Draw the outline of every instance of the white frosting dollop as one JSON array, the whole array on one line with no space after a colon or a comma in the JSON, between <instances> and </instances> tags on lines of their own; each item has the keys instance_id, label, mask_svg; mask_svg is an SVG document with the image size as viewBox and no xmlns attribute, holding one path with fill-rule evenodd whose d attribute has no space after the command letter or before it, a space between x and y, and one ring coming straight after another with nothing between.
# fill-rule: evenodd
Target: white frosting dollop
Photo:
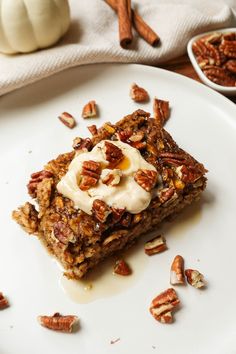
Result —
<instances>
[{"instance_id":1,"label":"white frosting dollop","mask_svg":"<svg viewBox=\"0 0 236 354\"><path fill-rule=\"evenodd\" d=\"M69 166L68 172L65 174L57 185L57 190L66 197L70 199L74 202L74 207L82 210L86 213L91 215L93 202L96 198L102 200L109 206L117 208L124 208L129 212L135 214L140 212L148 207L152 197L151 193L144 190L134 179L135 172L139 169L156 170L154 166L149 163L145 160L137 149L132 147L128 144L118 141L108 141L121 149L124 156L125 156L122 162L114 168L122 170L122 175L121 182L115 186L111 186L104 184L100 178L96 186L86 191L82 191L79 187L78 180L82 170L82 162L91 160L96 162L100 162L107 173L112 170L108 169L108 161L106 161L104 152L105 148L105 141L101 141L89 152L83 152L74 157L74 158Z\"/></svg>"}]
</instances>

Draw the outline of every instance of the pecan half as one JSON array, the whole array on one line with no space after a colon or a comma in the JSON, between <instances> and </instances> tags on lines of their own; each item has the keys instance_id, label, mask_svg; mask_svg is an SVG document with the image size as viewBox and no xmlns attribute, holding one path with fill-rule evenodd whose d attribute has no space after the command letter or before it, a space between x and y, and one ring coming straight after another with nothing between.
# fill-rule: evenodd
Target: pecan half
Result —
<instances>
[{"instance_id":1,"label":"pecan half","mask_svg":"<svg viewBox=\"0 0 236 354\"><path fill-rule=\"evenodd\" d=\"M105 222L108 216L112 211L110 207L103 201L98 199L95 199L93 203L92 210L95 216L98 220L99 221L103 223Z\"/></svg>"},{"instance_id":2,"label":"pecan half","mask_svg":"<svg viewBox=\"0 0 236 354\"><path fill-rule=\"evenodd\" d=\"M119 184L122 176L122 171L118 169L113 169L113 170L109 172L103 177L102 178L102 183L107 184L105 185L115 186Z\"/></svg>"},{"instance_id":3,"label":"pecan half","mask_svg":"<svg viewBox=\"0 0 236 354\"><path fill-rule=\"evenodd\" d=\"M124 158L124 156L121 149L115 145L108 141L105 141L105 158L109 163L108 168L113 168L121 162Z\"/></svg>"},{"instance_id":4,"label":"pecan half","mask_svg":"<svg viewBox=\"0 0 236 354\"><path fill-rule=\"evenodd\" d=\"M173 321L172 314L172 310L173 310L179 305L180 301L174 289L170 288L160 294L153 299L149 310L153 317L157 320L162 323L172 323Z\"/></svg>"},{"instance_id":5,"label":"pecan half","mask_svg":"<svg viewBox=\"0 0 236 354\"><path fill-rule=\"evenodd\" d=\"M28 192L32 198L36 198L37 194L37 188L38 184L46 178L50 178L53 177L53 173L49 171L45 170L44 170L31 174L31 178L27 186L28 190Z\"/></svg>"},{"instance_id":6,"label":"pecan half","mask_svg":"<svg viewBox=\"0 0 236 354\"><path fill-rule=\"evenodd\" d=\"M157 98L154 98L153 105L153 109L154 117L156 120L160 125L160 126L164 126L165 122L166 122L170 115L169 102L167 101L161 100Z\"/></svg>"},{"instance_id":7,"label":"pecan half","mask_svg":"<svg viewBox=\"0 0 236 354\"><path fill-rule=\"evenodd\" d=\"M58 117L61 122L66 126L71 129L75 127L76 123L75 119L72 115L67 112L62 112L64 113L61 113L59 117Z\"/></svg>"},{"instance_id":8,"label":"pecan half","mask_svg":"<svg viewBox=\"0 0 236 354\"><path fill-rule=\"evenodd\" d=\"M95 162L95 161L90 160L88 161L84 161L82 166L82 170L81 174L82 178L79 188L84 191L88 190L89 188L94 187L97 183L100 177L101 173L101 165L99 162Z\"/></svg>"},{"instance_id":9,"label":"pecan half","mask_svg":"<svg viewBox=\"0 0 236 354\"><path fill-rule=\"evenodd\" d=\"M55 238L59 241L65 245L69 243L70 242L74 243L76 240L75 234L69 226L69 225L63 222L63 221L59 221L55 223L53 227L53 233Z\"/></svg>"},{"instance_id":10,"label":"pecan half","mask_svg":"<svg viewBox=\"0 0 236 354\"><path fill-rule=\"evenodd\" d=\"M38 316L38 322L43 326L49 329L62 332L71 333L73 330L74 325L78 322L78 317L73 315L69 315L63 316L59 313L56 313L52 316Z\"/></svg>"},{"instance_id":11,"label":"pecan half","mask_svg":"<svg viewBox=\"0 0 236 354\"><path fill-rule=\"evenodd\" d=\"M9 305L9 303L7 299L3 294L4 293L0 292L0 310L2 310L8 307Z\"/></svg>"},{"instance_id":12,"label":"pecan half","mask_svg":"<svg viewBox=\"0 0 236 354\"><path fill-rule=\"evenodd\" d=\"M93 99L92 101L89 101L83 108L82 113L82 117L85 118L89 118L96 117L97 115L97 108L96 103Z\"/></svg>"},{"instance_id":13,"label":"pecan half","mask_svg":"<svg viewBox=\"0 0 236 354\"><path fill-rule=\"evenodd\" d=\"M159 191L158 192L158 197L161 203L164 204L165 204L165 206L169 205L172 201L176 200L178 196L175 190L175 188L171 187L169 188L165 188Z\"/></svg>"},{"instance_id":14,"label":"pecan half","mask_svg":"<svg viewBox=\"0 0 236 354\"><path fill-rule=\"evenodd\" d=\"M170 279L170 283L173 285L181 284L185 284L184 269L184 260L182 256L178 255L174 258L174 259L171 266Z\"/></svg>"},{"instance_id":15,"label":"pecan half","mask_svg":"<svg viewBox=\"0 0 236 354\"><path fill-rule=\"evenodd\" d=\"M167 248L166 242L162 235L158 235L145 243L144 249L146 254L150 256L154 254L156 254L165 251Z\"/></svg>"},{"instance_id":16,"label":"pecan half","mask_svg":"<svg viewBox=\"0 0 236 354\"><path fill-rule=\"evenodd\" d=\"M202 274L197 270L190 269L186 269L185 272L186 277L189 284L196 288L201 288L205 286L204 278Z\"/></svg>"},{"instance_id":17,"label":"pecan half","mask_svg":"<svg viewBox=\"0 0 236 354\"><path fill-rule=\"evenodd\" d=\"M122 259L118 260L117 260L114 266L114 273L117 274L124 276L130 275L132 272L130 266Z\"/></svg>"},{"instance_id":18,"label":"pecan half","mask_svg":"<svg viewBox=\"0 0 236 354\"><path fill-rule=\"evenodd\" d=\"M236 40L229 40L223 39L223 40L219 47L219 50L223 52L226 57L231 58L236 58Z\"/></svg>"},{"instance_id":19,"label":"pecan half","mask_svg":"<svg viewBox=\"0 0 236 354\"><path fill-rule=\"evenodd\" d=\"M134 178L137 183L144 189L148 192L150 192L153 187L154 189L155 183L156 185L158 175L157 171L152 170L140 169L134 174Z\"/></svg>"},{"instance_id":20,"label":"pecan half","mask_svg":"<svg viewBox=\"0 0 236 354\"><path fill-rule=\"evenodd\" d=\"M147 102L149 99L149 95L147 91L143 88L134 83L135 84L132 84L130 91L130 97L136 102Z\"/></svg>"},{"instance_id":21,"label":"pecan half","mask_svg":"<svg viewBox=\"0 0 236 354\"><path fill-rule=\"evenodd\" d=\"M204 73L208 79L217 84L223 86L227 86L232 87L230 86L235 86L236 81L224 68L215 66L208 66L203 69L203 71Z\"/></svg>"},{"instance_id":22,"label":"pecan half","mask_svg":"<svg viewBox=\"0 0 236 354\"><path fill-rule=\"evenodd\" d=\"M73 149L77 151L79 150L83 150L85 149L89 151L92 147L92 142L90 138L85 138L85 139L78 137L76 137L73 141L73 146L72 144Z\"/></svg>"},{"instance_id":23,"label":"pecan half","mask_svg":"<svg viewBox=\"0 0 236 354\"><path fill-rule=\"evenodd\" d=\"M229 71L234 74L236 74L236 60L231 59L233 60L229 60L225 63L224 67Z\"/></svg>"},{"instance_id":24,"label":"pecan half","mask_svg":"<svg viewBox=\"0 0 236 354\"><path fill-rule=\"evenodd\" d=\"M207 40L204 40L204 38L202 38L193 43L192 48L193 52L196 57L198 62L201 61L198 59L205 59L207 60L209 65L214 65L219 66L221 63L219 50L212 44Z\"/></svg>"}]
</instances>

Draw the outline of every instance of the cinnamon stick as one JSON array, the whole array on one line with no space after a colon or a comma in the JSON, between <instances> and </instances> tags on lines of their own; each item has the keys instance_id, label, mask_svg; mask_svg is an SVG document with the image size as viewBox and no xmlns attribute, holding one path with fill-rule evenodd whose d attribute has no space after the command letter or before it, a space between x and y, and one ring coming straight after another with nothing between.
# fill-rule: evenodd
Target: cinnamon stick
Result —
<instances>
[{"instance_id":1,"label":"cinnamon stick","mask_svg":"<svg viewBox=\"0 0 236 354\"><path fill-rule=\"evenodd\" d=\"M134 27L138 34L147 42L153 46L157 45L160 39L159 37L149 26L142 18L138 13L136 10L131 9L132 16L132 20L134 25ZM105 0L105 1L113 10L117 12L118 10L118 4L117 0Z\"/></svg>"},{"instance_id":2,"label":"cinnamon stick","mask_svg":"<svg viewBox=\"0 0 236 354\"><path fill-rule=\"evenodd\" d=\"M117 9L119 24L119 31L120 43L121 47L126 48L128 44L132 42L133 37L132 32L131 11L131 0L118 0L117 3Z\"/></svg>"}]
</instances>

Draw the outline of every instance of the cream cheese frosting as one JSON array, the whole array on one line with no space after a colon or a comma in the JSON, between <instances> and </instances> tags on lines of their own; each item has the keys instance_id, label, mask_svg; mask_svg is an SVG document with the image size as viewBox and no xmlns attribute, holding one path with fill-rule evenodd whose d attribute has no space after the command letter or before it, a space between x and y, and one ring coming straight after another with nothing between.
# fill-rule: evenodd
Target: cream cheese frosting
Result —
<instances>
[{"instance_id":1,"label":"cream cheese frosting","mask_svg":"<svg viewBox=\"0 0 236 354\"><path fill-rule=\"evenodd\" d=\"M108 141L111 143L120 148L124 156L124 158L115 168L121 171L121 180L119 184L115 186L107 185L102 182L102 178L100 178L96 186L84 191L79 188L78 181L82 171L83 162L91 160L96 162L100 162L103 167L102 176L112 171L108 166L109 162L105 159L105 139L99 143L89 152L83 152L75 156L69 166L68 172L65 174L57 185L57 191L74 202L74 207L82 210L86 213L92 215L92 206L95 199L103 200L109 206L121 209L125 208L129 212L133 214L138 213L147 208L152 198L152 194L143 189L134 179L134 174L140 169L152 170L156 171L155 167L145 160L140 153L140 151L126 143L119 141Z\"/></svg>"}]
</instances>

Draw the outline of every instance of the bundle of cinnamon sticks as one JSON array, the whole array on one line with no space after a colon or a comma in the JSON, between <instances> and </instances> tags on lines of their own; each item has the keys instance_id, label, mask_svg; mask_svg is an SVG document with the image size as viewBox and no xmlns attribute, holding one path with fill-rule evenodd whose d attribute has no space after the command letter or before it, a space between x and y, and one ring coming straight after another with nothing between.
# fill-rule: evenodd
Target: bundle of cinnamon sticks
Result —
<instances>
[{"instance_id":1,"label":"bundle of cinnamon sticks","mask_svg":"<svg viewBox=\"0 0 236 354\"><path fill-rule=\"evenodd\" d=\"M132 9L131 4L131 0L104 0L118 15L119 25L119 32L120 44L122 48L127 48L128 45L132 43L133 36L132 31L132 25L140 36L148 43L153 46L157 45L160 39L158 35L154 32L142 18L136 10Z\"/></svg>"}]
</instances>

